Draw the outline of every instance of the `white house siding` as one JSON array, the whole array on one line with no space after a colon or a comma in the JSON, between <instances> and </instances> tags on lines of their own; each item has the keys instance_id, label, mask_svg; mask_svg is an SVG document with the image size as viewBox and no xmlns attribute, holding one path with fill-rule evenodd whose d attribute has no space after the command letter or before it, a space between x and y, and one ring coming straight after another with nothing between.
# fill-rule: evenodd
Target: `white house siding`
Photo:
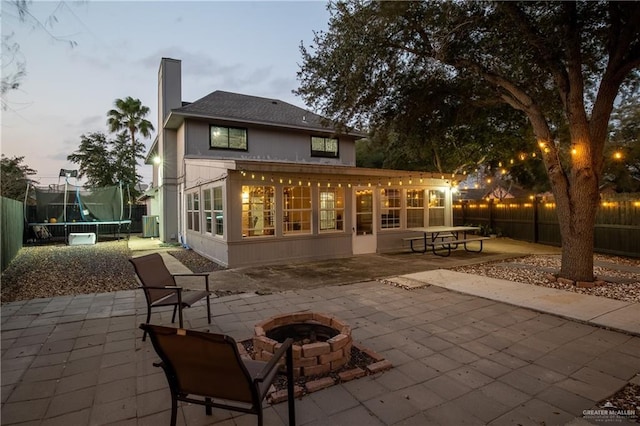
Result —
<instances>
[{"instance_id":1,"label":"white house siding","mask_svg":"<svg viewBox=\"0 0 640 426\"><path fill-rule=\"evenodd\" d=\"M348 257L352 255L351 242L351 234L342 233L318 236L317 235L274 237L257 237L250 240L234 243L229 243L229 264L235 267L279 263L286 263L294 261L306 261Z\"/></svg>"}]
</instances>

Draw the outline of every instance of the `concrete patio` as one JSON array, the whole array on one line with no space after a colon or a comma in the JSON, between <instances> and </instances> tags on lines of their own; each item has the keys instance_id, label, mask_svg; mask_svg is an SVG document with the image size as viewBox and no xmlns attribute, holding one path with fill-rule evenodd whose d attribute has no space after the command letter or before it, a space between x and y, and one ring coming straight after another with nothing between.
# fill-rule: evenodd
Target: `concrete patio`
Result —
<instances>
[{"instance_id":1,"label":"concrete patio","mask_svg":"<svg viewBox=\"0 0 640 426\"><path fill-rule=\"evenodd\" d=\"M388 282L407 280L417 283L410 290L377 280L306 286L298 281L298 287L261 295L251 292L213 299L213 324L207 325L204 305L185 310L185 327L228 334L241 341L251 336L256 322L275 314L311 310L336 316L352 326L354 339L394 363L391 370L333 386L295 400L298 425L451 425L455 424L528 425L590 424L581 415L631 381L640 384L640 306L631 303L606 309L582 295L560 303L557 294L529 286L515 285L467 275L467 280L448 276L439 264L418 273L401 269L384 275ZM143 343L138 325L145 319L146 306L140 290L14 302L2 306L2 425L150 425L169 424L170 396L164 373L151 365L158 359L149 341ZM214 409L214 416L205 416L203 407L180 404L178 425L253 425L256 417ZM286 404L266 407L266 425L286 425ZM170 325L171 310L152 314L152 323ZM172 272L182 272L184 267L170 255L163 254ZM213 281L228 277L240 280L242 274L222 271L211 274ZM545 250L532 244L524 250Z\"/></svg>"}]
</instances>

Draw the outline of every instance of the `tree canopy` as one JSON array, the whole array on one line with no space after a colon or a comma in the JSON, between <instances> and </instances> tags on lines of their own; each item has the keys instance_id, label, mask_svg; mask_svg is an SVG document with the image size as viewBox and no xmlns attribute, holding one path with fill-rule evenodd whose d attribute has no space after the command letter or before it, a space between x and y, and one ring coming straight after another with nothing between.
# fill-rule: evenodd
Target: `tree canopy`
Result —
<instances>
[{"instance_id":1,"label":"tree canopy","mask_svg":"<svg viewBox=\"0 0 640 426\"><path fill-rule=\"evenodd\" d=\"M29 177L36 175L37 171L24 164L24 156L9 158L2 154L1 159L0 194L4 197L13 199L24 202L27 188L30 183L37 183Z\"/></svg>"},{"instance_id":2,"label":"tree canopy","mask_svg":"<svg viewBox=\"0 0 640 426\"><path fill-rule=\"evenodd\" d=\"M132 151L128 132L119 132L114 139L110 139L103 132L92 132L81 136L81 142L78 150L67 156L68 160L79 165L79 178L85 177L87 186L102 187L116 185L121 182L129 187L130 192L134 200L139 194L138 188L133 186L132 182L140 182L141 176L133 176L134 171L131 167L132 162ZM136 143L134 148L136 159L144 158L145 146L141 143Z\"/></svg>"},{"instance_id":3,"label":"tree canopy","mask_svg":"<svg viewBox=\"0 0 640 426\"><path fill-rule=\"evenodd\" d=\"M2 48L1 52L2 58L2 74L0 84L0 101L2 110L8 109L10 102L8 98L8 93L18 90L27 74L26 61L21 52L19 43L14 40L14 33L10 30L5 30L9 21L6 17L14 18L18 23L31 26L35 30L40 30L46 33L52 41L65 43L72 47L78 45L75 41L56 35L51 31L57 20L56 14L64 7L68 7L65 1L60 1L55 8L53 13L43 22L31 13L31 0L3 0L2 5L3 23L4 29L1 40Z\"/></svg>"},{"instance_id":4,"label":"tree canopy","mask_svg":"<svg viewBox=\"0 0 640 426\"><path fill-rule=\"evenodd\" d=\"M563 243L561 276L582 281L593 281L593 232L610 117L617 96L637 92L640 79L640 2L454 2L440 1L418 2L370 2L348 1L329 4L331 15L328 31L316 33L312 46L301 46L303 62L298 74L300 85L296 92L309 105L330 119L345 126L363 127L377 132L387 129L401 136L400 146L407 146L413 140L425 147L433 162L454 152L450 147L455 142L470 156L483 149L493 150L504 135L506 145L528 144L526 152L538 150L554 194ZM515 112L528 122L512 127L518 121L505 119ZM485 127L488 132L475 133L474 129Z\"/></svg>"}]
</instances>

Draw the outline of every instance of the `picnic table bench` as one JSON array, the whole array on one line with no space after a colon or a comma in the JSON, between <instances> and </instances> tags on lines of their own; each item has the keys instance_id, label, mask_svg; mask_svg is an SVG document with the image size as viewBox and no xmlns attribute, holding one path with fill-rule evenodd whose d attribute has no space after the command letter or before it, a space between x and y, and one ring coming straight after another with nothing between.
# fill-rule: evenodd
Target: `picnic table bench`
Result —
<instances>
[{"instance_id":1,"label":"picnic table bench","mask_svg":"<svg viewBox=\"0 0 640 426\"><path fill-rule=\"evenodd\" d=\"M459 245L463 245L465 251L478 253L483 250L483 241L489 239L489 237L471 235L467 235L468 232L479 230L479 227L462 226L453 227L437 226L438 227L416 228L409 228L410 231L415 231L423 234L419 236L409 237L403 238L403 241L410 243L410 247L413 252L425 253L429 249L436 255L445 257L450 256L452 250L457 249ZM475 249L468 247L469 243L479 243L479 248ZM422 247L420 248L420 242L422 242Z\"/></svg>"}]
</instances>

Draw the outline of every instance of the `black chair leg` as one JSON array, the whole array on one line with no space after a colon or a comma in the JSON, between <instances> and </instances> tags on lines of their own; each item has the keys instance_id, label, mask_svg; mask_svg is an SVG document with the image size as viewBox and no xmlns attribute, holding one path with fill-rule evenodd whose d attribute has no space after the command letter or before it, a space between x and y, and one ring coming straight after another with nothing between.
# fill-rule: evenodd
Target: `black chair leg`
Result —
<instances>
[{"instance_id":1,"label":"black chair leg","mask_svg":"<svg viewBox=\"0 0 640 426\"><path fill-rule=\"evenodd\" d=\"M151 308L152 307L148 306L147 311L147 315L146 322L144 323L149 324L150 320L151 312ZM146 329L143 333L143 337L142 341L145 341L146 339L147 333Z\"/></svg>"},{"instance_id":2,"label":"black chair leg","mask_svg":"<svg viewBox=\"0 0 640 426\"><path fill-rule=\"evenodd\" d=\"M295 426L296 421L295 418L295 401L294 386L293 363L293 350L291 345L287 348L286 359L286 365L287 387L289 426Z\"/></svg>"},{"instance_id":3,"label":"black chair leg","mask_svg":"<svg viewBox=\"0 0 640 426\"><path fill-rule=\"evenodd\" d=\"M175 323L175 319L177 310L178 309L178 305L174 305L174 308L172 318L172 323Z\"/></svg>"},{"instance_id":4,"label":"black chair leg","mask_svg":"<svg viewBox=\"0 0 640 426\"><path fill-rule=\"evenodd\" d=\"M206 415L212 415L212 406L210 405L212 401L211 398L207 398L209 397L205 398L205 411Z\"/></svg>"},{"instance_id":5,"label":"black chair leg","mask_svg":"<svg viewBox=\"0 0 640 426\"><path fill-rule=\"evenodd\" d=\"M170 425L172 426L176 426L177 422L177 409L178 411L177 397L174 393L173 388L172 391L172 401L171 416L171 420Z\"/></svg>"}]
</instances>

